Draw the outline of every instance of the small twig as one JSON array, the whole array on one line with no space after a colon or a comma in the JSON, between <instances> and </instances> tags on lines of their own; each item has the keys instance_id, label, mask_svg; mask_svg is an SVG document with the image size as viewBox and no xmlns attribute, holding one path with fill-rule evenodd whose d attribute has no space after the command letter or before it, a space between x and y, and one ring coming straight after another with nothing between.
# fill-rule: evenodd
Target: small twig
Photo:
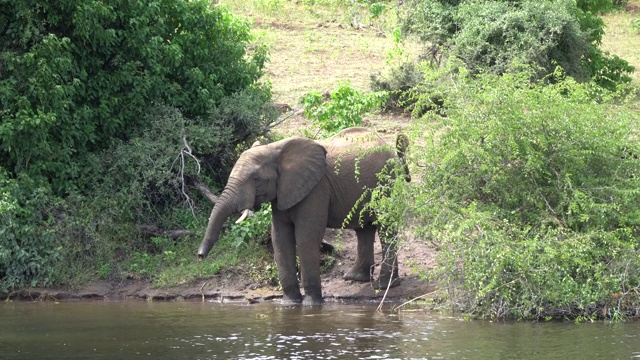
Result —
<instances>
[{"instance_id":1,"label":"small twig","mask_svg":"<svg viewBox=\"0 0 640 360\"><path fill-rule=\"evenodd\" d=\"M293 109L292 109L291 113L273 122L266 125L261 131L262 135L265 135L274 128L290 118L298 112L302 107L303 106L298 106L297 108Z\"/></svg>"},{"instance_id":2,"label":"small twig","mask_svg":"<svg viewBox=\"0 0 640 360\"><path fill-rule=\"evenodd\" d=\"M209 281L205 281L202 286L201 285L200 291L202 298L202 302L205 302L205 296L203 292L204 285L205 286L208 282Z\"/></svg>"},{"instance_id":3,"label":"small twig","mask_svg":"<svg viewBox=\"0 0 640 360\"><path fill-rule=\"evenodd\" d=\"M10 302L11 296L13 296L13 295L18 293L18 291L12 291L12 292L8 294L6 299L3 301L7 302Z\"/></svg>"},{"instance_id":4,"label":"small twig","mask_svg":"<svg viewBox=\"0 0 640 360\"><path fill-rule=\"evenodd\" d=\"M420 299L422 299L435 293L435 291L434 291L418 296L403 303L394 307L393 310L393 311L397 311L401 308L411 303Z\"/></svg>"},{"instance_id":5,"label":"small twig","mask_svg":"<svg viewBox=\"0 0 640 360\"><path fill-rule=\"evenodd\" d=\"M388 280L387 286L383 295L383 297L380 302L376 310L378 311L382 311L382 307L383 305L389 290L394 279L393 277L394 275L395 264L397 260L397 256L396 256L392 264L392 269L389 281Z\"/></svg>"},{"instance_id":6,"label":"small twig","mask_svg":"<svg viewBox=\"0 0 640 360\"><path fill-rule=\"evenodd\" d=\"M200 174L201 167L198 159L193 155L192 150L188 143L187 139L187 135L185 134L182 139L184 145L180 152L174 161L172 167L179 159L180 167L178 171L181 182L181 192L190 208L194 217L195 217L194 204L193 200L189 196L186 191L186 185L184 173L185 165L185 154L195 160L197 168L196 174Z\"/></svg>"}]
</instances>

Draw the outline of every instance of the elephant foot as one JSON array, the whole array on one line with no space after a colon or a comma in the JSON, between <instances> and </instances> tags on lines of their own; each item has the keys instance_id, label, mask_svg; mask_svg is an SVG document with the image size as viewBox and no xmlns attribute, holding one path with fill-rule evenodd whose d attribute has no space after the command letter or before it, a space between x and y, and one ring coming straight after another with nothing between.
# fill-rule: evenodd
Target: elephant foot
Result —
<instances>
[{"instance_id":1,"label":"elephant foot","mask_svg":"<svg viewBox=\"0 0 640 360\"><path fill-rule=\"evenodd\" d=\"M311 296L305 296L304 300L302 302L303 305L306 306L314 306L321 305L325 302L324 301L321 296L320 298L319 298Z\"/></svg>"},{"instance_id":2,"label":"elephant foot","mask_svg":"<svg viewBox=\"0 0 640 360\"><path fill-rule=\"evenodd\" d=\"M282 304L285 305L293 305L302 303L302 297L298 298L292 298L286 295L284 295L281 301Z\"/></svg>"},{"instance_id":3,"label":"elephant foot","mask_svg":"<svg viewBox=\"0 0 640 360\"><path fill-rule=\"evenodd\" d=\"M315 286L309 286L305 287L305 296L302 302L303 305L321 305L324 303L322 295L322 291L320 285Z\"/></svg>"},{"instance_id":4,"label":"elephant foot","mask_svg":"<svg viewBox=\"0 0 640 360\"><path fill-rule=\"evenodd\" d=\"M373 285L374 289L379 290L383 290L387 289L387 287L391 288L399 286L401 282L399 277L395 277L391 279L391 283L389 286L389 278L387 277L385 278L380 278L375 280Z\"/></svg>"},{"instance_id":5,"label":"elephant foot","mask_svg":"<svg viewBox=\"0 0 640 360\"><path fill-rule=\"evenodd\" d=\"M283 289L283 293L284 293L282 300L282 304L290 305L293 304L298 304L302 303L303 299L299 289L297 286L290 286L288 287Z\"/></svg>"},{"instance_id":6,"label":"elephant foot","mask_svg":"<svg viewBox=\"0 0 640 360\"><path fill-rule=\"evenodd\" d=\"M342 277L346 280L350 280L362 282L369 282L371 278L370 273L370 268L368 267L364 270L360 268L357 268L354 266Z\"/></svg>"}]
</instances>

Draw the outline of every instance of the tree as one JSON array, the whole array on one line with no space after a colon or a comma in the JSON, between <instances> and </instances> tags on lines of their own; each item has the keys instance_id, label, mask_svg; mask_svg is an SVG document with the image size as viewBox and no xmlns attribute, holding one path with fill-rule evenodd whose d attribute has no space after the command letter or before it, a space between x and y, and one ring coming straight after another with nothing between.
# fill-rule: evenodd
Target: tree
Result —
<instances>
[{"instance_id":1,"label":"tree","mask_svg":"<svg viewBox=\"0 0 640 360\"><path fill-rule=\"evenodd\" d=\"M225 7L209 5L209 1L161 0L115 0L106 2L95 0L20 1L4 0L0 16L0 165L14 175L24 171L47 180L59 194L75 186L96 169L95 154L108 147L113 139L128 140L145 129L148 117L143 116L153 104L164 104L178 108L186 117L207 123L223 100L252 86L259 77L266 57L265 49L259 48L250 55L245 51L250 38L248 21L233 16ZM231 121L222 125L231 127L231 133L246 133L246 124Z\"/></svg>"},{"instance_id":2,"label":"tree","mask_svg":"<svg viewBox=\"0 0 640 360\"><path fill-rule=\"evenodd\" d=\"M502 75L480 74L472 78L456 64L457 73L443 67L440 71L449 74L440 85L444 106L428 112L405 130L415 144L411 150L412 174L417 181L405 184L398 178L392 187L375 191L374 201L368 205L388 224L396 224L437 247L436 268L426 270L426 275L438 284L439 296L453 310L481 317L512 317L521 319L566 318L606 318L637 317L638 295L640 291L640 264L638 240L640 233L640 177L639 144L635 134L640 114L620 99L592 101L591 84L577 82L561 73L554 74L555 82L531 81L534 76L530 70Z\"/></svg>"},{"instance_id":3,"label":"tree","mask_svg":"<svg viewBox=\"0 0 640 360\"><path fill-rule=\"evenodd\" d=\"M235 154L241 142L257 134L272 118L270 86L258 83L266 57L265 48L257 46L247 51L251 37L248 21L234 16L224 7L211 5L205 0L24 0L0 0L0 292L30 285L67 284L77 277L107 276L136 251L162 251L140 230L140 225L196 227L200 210L185 204L180 172L196 172L197 164L176 164L187 135L194 154L204 160L202 166L217 167Z\"/></svg>"},{"instance_id":4,"label":"tree","mask_svg":"<svg viewBox=\"0 0 640 360\"><path fill-rule=\"evenodd\" d=\"M554 72L557 65L561 66L567 74L580 81L593 79L603 86L610 88L619 83L631 81L628 75L634 68L620 58L603 53L598 47L604 33L604 22L596 16L597 12L609 9L612 5L610 0L580 1L576 2L549 0L496 1L478 0L438 0L434 1L412 0L403 21L404 30L418 35L423 42L462 60L469 69L475 72L483 70L501 75L511 68L514 62L533 66L539 69L537 76L541 78Z\"/></svg>"}]
</instances>

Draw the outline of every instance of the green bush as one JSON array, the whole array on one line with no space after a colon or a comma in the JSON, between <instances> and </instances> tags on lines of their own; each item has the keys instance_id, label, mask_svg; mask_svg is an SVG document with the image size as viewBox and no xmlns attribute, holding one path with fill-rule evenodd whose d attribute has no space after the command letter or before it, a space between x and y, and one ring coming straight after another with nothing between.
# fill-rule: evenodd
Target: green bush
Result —
<instances>
[{"instance_id":1,"label":"green bush","mask_svg":"<svg viewBox=\"0 0 640 360\"><path fill-rule=\"evenodd\" d=\"M555 83L547 86L531 82L531 71L501 76L482 74L472 82L461 67L458 75L450 77L449 86L443 86L445 106L437 111L431 111L415 124L412 139L412 162L420 165L412 169L415 181L407 185L394 184L392 201L378 201L372 205L393 220L412 215L411 221L395 221L401 225L411 224L411 230L418 236L434 243L438 247L437 267L426 274L436 282L450 309L482 317L537 319L549 317L575 318L637 316L640 286L640 259L637 239L640 234L640 147L637 141L638 113L624 106L609 102L597 103L591 100L590 89L558 73L554 74Z\"/></svg>"},{"instance_id":2,"label":"green bush","mask_svg":"<svg viewBox=\"0 0 640 360\"><path fill-rule=\"evenodd\" d=\"M304 95L302 99L302 105L304 109L304 114L329 135L334 134L346 128L362 125L362 117L365 113L381 107L386 101L388 96L386 92L377 92L366 94L352 87L347 82L339 85L335 91L331 94L329 99L325 99L322 94L316 91Z\"/></svg>"},{"instance_id":3,"label":"green bush","mask_svg":"<svg viewBox=\"0 0 640 360\"><path fill-rule=\"evenodd\" d=\"M224 236L228 237L232 239L233 247L237 250L247 246L251 241L264 240L270 235L271 227L271 203L264 203L260 210L254 213L254 216L246 220L239 224L233 224Z\"/></svg>"},{"instance_id":4,"label":"green bush","mask_svg":"<svg viewBox=\"0 0 640 360\"><path fill-rule=\"evenodd\" d=\"M244 90L257 80L266 57L264 49L259 48L252 54L247 54L246 47L250 39L248 22L233 16L224 6L211 7L206 0L120 1L105 2L90 0L22 1L10 0L3 3L7 10L0 13L0 57L4 65L0 67L0 165L13 174L24 171L42 177L52 184L55 191L65 193L97 170L96 153L110 146L113 138L127 140L147 127L144 114L152 104L163 103L178 108L189 118L207 122L224 97Z\"/></svg>"},{"instance_id":5,"label":"green bush","mask_svg":"<svg viewBox=\"0 0 640 360\"><path fill-rule=\"evenodd\" d=\"M597 2L573 2L550 0L502 1L468 0L453 1L445 0L431 1L415 0L410 2L403 23L404 30L409 33L417 34L433 53L434 46L463 61L468 69L475 73L481 71L501 74L511 69L514 62L526 64L539 69L536 75L538 79L554 72L559 64L568 75L579 81L593 79L610 90L618 84L632 81L628 74L634 70L625 60L603 53L598 47L604 33L604 22L596 16L597 12L610 9L612 5L611 1Z\"/></svg>"},{"instance_id":6,"label":"green bush","mask_svg":"<svg viewBox=\"0 0 640 360\"><path fill-rule=\"evenodd\" d=\"M20 286L44 286L52 284L55 279L54 269L61 256L62 250L55 240L53 229L45 225L50 225L55 214L51 212L52 204L55 199L46 189L35 185L33 181L25 177L20 178L20 184L11 178L0 167L0 293L6 293ZM41 222L44 226L38 226Z\"/></svg>"},{"instance_id":7,"label":"green bush","mask_svg":"<svg viewBox=\"0 0 640 360\"><path fill-rule=\"evenodd\" d=\"M388 99L385 108L390 110L402 108L411 106L411 101L407 96L408 92L423 82L424 76L418 65L414 62L407 61L399 64L398 66L390 67L386 73L371 74L371 87L375 92L382 91L388 93Z\"/></svg>"},{"instance_id":8,"label":"green bush","mask_svg":"<svg viewBox=\"0 0 640 360\"><path fill-rule=\"evenodd\" d=\"M135 251L123 264L122 272L133 278L149 280L159 286L172 286L192 282L197 279L212 276L219 273L221 269L241 265L248 276L256 281L263 283L277 284L277 275L271 254L266 251L263 240L268 236L271 223L271 213L270 206L265 206L252 217L239 224L232 224L228 231L224 233L214 249L210 260L205 262L195 260L193 253L193 242L176 240L160 237L151 238L152 247Z\"/></svg>"},{"instance_id":9,"label":"green bush","mask_svg":"<svg viewBox=\"0 0 640 360\"><path fill-rule=\"evenodd\" d=\"M224 6L210 6L208 1L163 0L159 1L6 1L0 16L0 172L0 292L33 285L76 285L96 277L121 278L129 276L128 258L134 254L170 256L179 249L186 249L195 237L180 238L171 244L153 241L161 237L148 233L144 228L201 230L211 207L199 195L185 186L185 182L200 171L200 177L214 188L225 178L242 143L261 133L277 114L271 105L270 86L257 83L266 57L265 49L257 46L250 54L246 50L250 38L248 21L233 16Z\"/></svg>"}]
</instances>

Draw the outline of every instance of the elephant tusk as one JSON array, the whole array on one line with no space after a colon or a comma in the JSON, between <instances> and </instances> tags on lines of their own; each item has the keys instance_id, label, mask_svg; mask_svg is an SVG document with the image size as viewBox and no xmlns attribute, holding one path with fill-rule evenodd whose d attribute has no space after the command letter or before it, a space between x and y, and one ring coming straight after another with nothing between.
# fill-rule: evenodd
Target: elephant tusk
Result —
<instances>
[{"instance_id":1,"label":"elephant tusk","mask_svg":"<svg viewBox=\"0 0 640 360\"><path fill-rule=\"evenodd\" d=\"M241 217L234 223L238 224L242 222L248 217L253 214L250 213L252 213L250 209L245 209L242 214Z\"/></svg>"}]
</instances>

